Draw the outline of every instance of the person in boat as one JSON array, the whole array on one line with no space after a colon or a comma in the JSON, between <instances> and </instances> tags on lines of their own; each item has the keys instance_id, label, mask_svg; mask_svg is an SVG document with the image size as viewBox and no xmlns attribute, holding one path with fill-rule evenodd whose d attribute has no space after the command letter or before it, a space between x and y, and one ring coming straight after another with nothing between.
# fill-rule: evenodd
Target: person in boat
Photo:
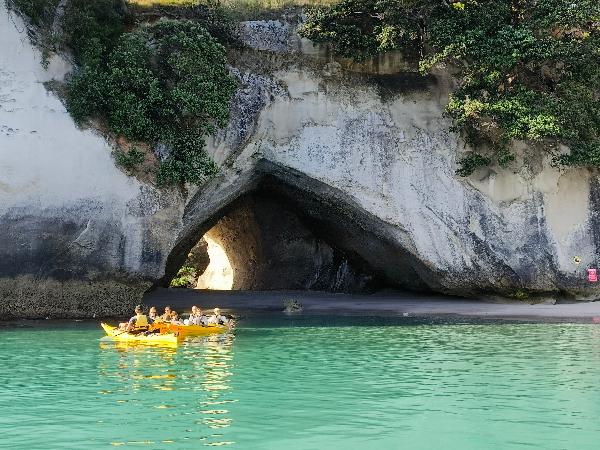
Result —
<instances>
[{"instance_id":1,"label":"person in boat","mask_svg":"<svg viewBox=\"0 0 600 450\"><path fill-rule=\"evenodd\" d=\"M189 317L187 325L191 325L206 326L207 324L208 317L207 316L202 314L202 310L196 306L192 306L192 311Z\"/></svg>"},{"instance_id":2,"label":"person in boat","mask_svg":"<svg viewBox=\"0 0 600 450\"><path fill-rule=\"evenodd\" d=\"M207 326L209 317L205 314L204 315L202 311L199 307L197 311L198 312L199 320L199 325L203 326Z\"/></svg>"},{"instance_id":3,"label":"person in boat","mask_svg":"<svg viewBox=\"0 0 600 450\"><path fill-rule=\"evenodd\" d=\"M164 314L159 317L160 320L164 322L170 322L171 320L171 316L172 310L170 306L168 305L166 305L164 310Z\"/></svg>"},{"instance_id":4,"label":"person in boat","mask_svg":"<svg viewBox=\"0 0 600 450\"><path fill-rule=\"evenodd\" d=\"M199 318L198 311L198 307L194 305L191 309L191 313L190 313L188 318L187 321L183 322L187 325L198 325Z\"/></svg>"},{"instance_id":5,"label":"person in boat","mask_svg":"<svg viewBox=\"0 0 600 450\"><path fill-rule=\"evenodd\" d=\"M221 316L220 310L218 307L213 309L213 315L210 316L207 321L208 325L224 325L228 323L229 321L226 316L222 315Z\"/></svg>"},{"instance_id":6,"label":"person in boat","mask_svg":"<svg viewBox=\"0 0 600 450\"><path fill-rule=\"evenodd\" d=\"M183 325L184 323L184 322L180 320L178 313L175 311L171 311L171 316L170 323L172 324L179 325Z\"/></svg>"},{"instance_id":7,"label":"person in boat","mask_svg":"<svg viewBox=\"0 0 600 450\"><path fill-rule=\"evenodd\" d=\"M141 305L137 305L135 308L135 314L129 321L126 328L126 331L132 333L138 333L148 331L149 325L153 323L153 319L150 318L143 313L143 309Z\"/></svg>"},{"instance_id":8,"label":"person in boat","mask_svg":"<svg viewBox=\"0 0 600 450\"><path fill-rule=\"evenodd\" d=\"M158 319L158 316L156 307L152 306L149 310L148 317L154 321Z\"/></svg>"}]
</instances>

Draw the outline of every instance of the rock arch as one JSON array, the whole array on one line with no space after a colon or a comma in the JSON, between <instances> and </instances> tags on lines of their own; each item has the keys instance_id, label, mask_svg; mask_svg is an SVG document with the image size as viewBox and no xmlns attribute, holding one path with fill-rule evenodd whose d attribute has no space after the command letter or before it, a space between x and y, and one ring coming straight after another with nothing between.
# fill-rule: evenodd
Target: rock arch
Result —
<instances>
[{"instance_id":1,"label":"rock arch","mask_svg":"<svg viewBox=\"0 0 600 450\"><path fill-rule=\"evenodd\" d=\"M410 250L409 235L364 211L352 198L337 189L294 170L266 160L260 160L253 168L237 173L230 169L207 185L192 198L185 209L182 229L166 261L165 274L160 284L166 285L175 275L184 262L187 254L203 235L211 229L211 236L218 240L227 253L234 271L234 289L312 289L336 291L362 291L386 286L422 290L437 289L430 271Z\"/></svg>"}]
</instances>

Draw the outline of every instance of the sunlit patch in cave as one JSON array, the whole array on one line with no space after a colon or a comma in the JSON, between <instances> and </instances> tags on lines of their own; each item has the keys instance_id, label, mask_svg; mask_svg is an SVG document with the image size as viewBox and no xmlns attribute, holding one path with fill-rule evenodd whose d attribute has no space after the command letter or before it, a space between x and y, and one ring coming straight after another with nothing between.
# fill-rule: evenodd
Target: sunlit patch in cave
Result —
<instances>
[{"instance_id":1,"label":"sunlit patch in cave","mask_svg":"<svg viewBox=\"0 0 600 450\"><path fill-rule=\"evenodd\" d=\"M222 290L231 290L233 285L233 270L228 257L223 247L207 233L204 238L207 244L207 250L210 261L207 267L198 279L195 287L199 289Z\"/></svg>"}]
</instances>

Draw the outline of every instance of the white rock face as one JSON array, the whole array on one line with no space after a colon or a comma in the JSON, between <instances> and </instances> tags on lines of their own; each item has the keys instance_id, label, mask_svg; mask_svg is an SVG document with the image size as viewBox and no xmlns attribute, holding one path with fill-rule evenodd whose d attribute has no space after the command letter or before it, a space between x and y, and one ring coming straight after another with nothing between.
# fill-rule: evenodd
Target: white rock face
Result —
<instances>
[{"instance_id":1,"label":"white rock face","mask_svg":"<svg viewBox=\"0 0 600 450\"><path fill-rule=\"evenodd\" d=\"M3 228L0 244L0 274L11 277L30 275L37 278L84 279L94 280L109 277L157 277L162 273L162 262L169 250L180 220L183 201L171 193L163 193L128 176L117 168L111 155L111 148L101 136L89 130L81 130L74 123L61 101L43 85L47 81L62 80L71 67L61 59L54 56L46 70L42 67L40 52L31 45L23 21L17 16L8 12L4 2L0 2L0 223ZM164 234L156 233L157 229L170 230Z\"/></svg>"}]
</instances>

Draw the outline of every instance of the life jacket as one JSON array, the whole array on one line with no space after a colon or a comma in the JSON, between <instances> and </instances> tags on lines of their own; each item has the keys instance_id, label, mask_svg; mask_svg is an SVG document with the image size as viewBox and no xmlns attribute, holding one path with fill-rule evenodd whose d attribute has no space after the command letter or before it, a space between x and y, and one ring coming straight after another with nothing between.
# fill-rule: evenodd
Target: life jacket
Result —
<instances>
[{"instance_id":1,"label":"life jacket","mask_svg":"<svg viewBox=\"0 0 600 450\"><path fill-rule=\"evenodd\" d=\"M221 325L225 323L224 319L223 321L224 316L220 315L217 316L213 314L213 315L208 318L208 325L211 326Z\"/></svg>"},{"instance_id":2,"label":"life jacket","mask_svg":"<svg viewBox=\"0 0 600 450\"><path fill-rule=\"evenodd\" d=\"M136 329L145 328L147 328L149 325L148 319L146 315L142 314L138 314L136 318L135 325L134 325Z\"/></svg>"}]
</instances>

